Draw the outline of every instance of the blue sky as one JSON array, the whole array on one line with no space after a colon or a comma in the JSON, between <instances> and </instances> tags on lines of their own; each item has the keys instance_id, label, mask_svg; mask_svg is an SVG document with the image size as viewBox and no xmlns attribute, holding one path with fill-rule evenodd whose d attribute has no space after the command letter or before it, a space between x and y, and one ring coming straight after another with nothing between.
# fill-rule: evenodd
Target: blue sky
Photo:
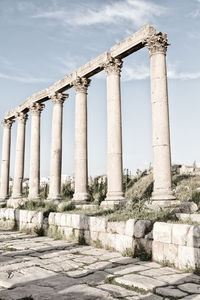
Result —
<instances>
[{"instance_id":1,"label":"blue sky","mask_svg":"<svg viewBox=\"0 0 200 300\"><path fill-rule=\"evenodd\" d=\"M191 164L196 160L200 165L200 60L199 56L200 46L200 0L149 0L74 0L0 0L0 34L1 38L0 57L0 85L1 89L0 112L0 119L3 119L5 112L17 106L28 97L44 88L48 87L52 84L91 59L106 51L116 43L138 30L145 24L152 24L157 30L168 34L168 39L171 44L168 48L167 57L169 100L171 136L172 162ZM144 48L125 59L121 79L123 134L123 153L124 167L133 172L138 168L143 169L149 166L152 160L151 139L151 119L149 61L148 49ZM105 73L94 76L88 91L88 127L89 175L95 175L106 173L106 86ZM69 96L64 105L63 140L63 174L73 174L74 166L74 108L75 96L73 88L68 91ZM50 163L51 120L52 110L51 103L46 101L46 109L42 112L41 123L41 176L49 176ZM31 118L28 119L26 133L25 176L29 175L30 139L30 128ZM16 136L16 122L12 126L11 175L13 177ZM0 141L2 141L2 127L0 133Z\"/></svg>"}]
</instances>

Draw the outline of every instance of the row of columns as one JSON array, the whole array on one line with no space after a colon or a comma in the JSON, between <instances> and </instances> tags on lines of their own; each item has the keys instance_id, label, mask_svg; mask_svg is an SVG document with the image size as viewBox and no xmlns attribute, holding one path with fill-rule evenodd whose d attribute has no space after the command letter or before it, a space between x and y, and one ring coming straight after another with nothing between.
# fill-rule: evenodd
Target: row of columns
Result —
<instances>
[{"instance_id":1,"label":"row of columns","mask_svg":"<svg viewBox=\"0 0 200 300\"><path fill-rule=\"evenodd\" d=\"M150 51L151 74L152 128L153 164L154 190L151 198L160 205L168 203L173 204L175 199L171 189L171 167L170 144L168 104L167 85L166 60L166 52L168 44L166 36L161 33L157 33L143 41ZM122 132L121 109L120 74L122 67L122 62L120 59L111 57L106 63L102 65L106 73L107 81L107 169L108 187L106 200L101 205L109 207L120 206L125 200L122 188ZM87 90L91 80L83 77L83 78L78 77L72 84L76 91L75 126L75 191L73 201L78 204L85 204L89 200L88 187L88 164L87 141ZM61 198L61 176L62 154L62 132L63 104L68 95L56 92L51 98L53 105L51 150L49 200L59 201ZM40 171L40 116L41 112L44 108L44 104L38 103L34 103L29 109L32 115L31 130L30 168L29 189L29 199L39 199ZM24 168L25 126L28 117L26 112L21 112L16 115L18 123L16 147L15 168L12 199L18 199L22 197L22 184ZM13 120L3 120L4 129L3 142L0 198L4 200L8 198L10 153L10 133Z\"/></svg>"}]
</instances>

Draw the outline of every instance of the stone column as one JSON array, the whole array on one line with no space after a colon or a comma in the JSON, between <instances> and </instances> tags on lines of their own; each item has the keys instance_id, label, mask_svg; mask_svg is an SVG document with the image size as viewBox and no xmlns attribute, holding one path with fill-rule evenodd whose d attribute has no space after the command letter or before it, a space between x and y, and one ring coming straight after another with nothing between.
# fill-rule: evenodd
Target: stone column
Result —
<instances>
[{"instance_id":1,"label":"stone column","mask_svg":"<svg viewBox=\"0 0 200 300\"><path fill-rule=\"evenodd\" d=\"M1 175L1 179L0 198L0 203L5 203L5 200L9 198L9 183L10 163L10 156L11 136L11 127L14 121L15 120L8 119L6 119L2 121L2 124L4 129L3 133L2 152L2 156Z\"/></svg>"},{"instance_id":2,"label":"stone column","mask_svg":"<svg viewBox=\"0 0 200 300\"><path fill-rule=\"evenodd\" d=\"M122 187L123 172L122 163L122 132L121 109L121 102L120 79L120 74L122 66L122 61L111 57L109 61L103 65L107 76L107 178L108 182L107 195L106 200L102 202L102 206L111 208L118 207L125 203L124 193Z\"/></svg>"},{"instance_id":3,"label":"stone column","mask_svg":"<svg viewBox=\"0 0 200 300\"><path fill-rule=\"evenodd\" d=\"M25 112L20 112L16 114L17 122L18 122L17 135L16 146L15 165L14 176L13 189L12 198L14 199L18 199L22 198L22 186L24 174L24 163L25 143L25 127L28 116Z\"/></svg>"},{"instance_id":4,"label":"stone column","mask_svg":"<svg viewBox=\"0 0 200 300\"><path fill-rule=\"evenodd\" d=\"M32 120L31 121L31 133L30 154L30 165L29 186L29 194L28 198L34 200L35 200L39 199L40 179L40 115L45 106L44 104L37 103L33 103L29 108L29 109L31 113Z\"/></svg>"},{"instance_id":5,"label":"stone column","mask_svg":"<svg viewBox=\"0 0 200 300\"><path fill-rule=\"evenodd\" d=\"M167 35L159 32L154 34L146 39L145 43L149 50L150 56L150 62L151 92L152 114L152 136L153 158L153 171L154 187L151 200L153 205L168 207L173 206L178 204L172 191L171 172L171 161L170 138L169 120L168 101L167 75L166 64L166 53L168 44Z\"/></svg>"},{"instance_id":6,"label":"stone column","mask_svg":"<svg viewBox=\"0 0 200 300\"><path fill-rule=\"evenodd\" d=\"M68 98L67 94L58 93L58 92L51 96L51 98L53 105L52 127L52 131L51 152L50 173L50 180L49 191L48 200L52 200L56 201L61 199L61 178L62 156L62 130L63 108L63 104L66 98Z\"/></svg>"},{"instance_id":7,"label":"stone column","mask_svg":"<svg viewBox=\"0 0 200 300\"><path fill-rule=\"evenodd\" d=\"M73 199L76 204L85 204L89 198L88 189L88 173L87 150L87 89L91 81L86 78L82 78L78 77L73 83L76 91L76 96L75 119L75 191Z\"/></svg>"}]
</instances>

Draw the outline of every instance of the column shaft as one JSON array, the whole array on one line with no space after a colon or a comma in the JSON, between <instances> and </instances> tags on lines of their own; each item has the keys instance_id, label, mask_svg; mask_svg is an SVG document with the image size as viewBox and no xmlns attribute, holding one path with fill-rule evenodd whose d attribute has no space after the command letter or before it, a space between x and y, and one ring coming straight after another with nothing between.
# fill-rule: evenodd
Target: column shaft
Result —
<instances>
[{"instance_id":1,"label":"column shaft","mask_svg":"<svg viewBox=\"0 0 200 300\"><path fill-rule=\"evenodd\" d=\"M29 108L32 116L31 125L31 134L30 155L30 167L29 186L29 194L28 198L34 200L39 199L40 179L40 114L44 107L44 104L35 103Z\"/></svg>"},{"instance_id":2,"label":"column shaft","mask_svg":"<svg viewBox=\"0 0 200 300\"><path fill-rule=\"evenodd\" d=\"M79 203L81 204L86 203L89 198L88 189L88 163L87 158L88 160L87 153L87 89L91 80L84 78L79 78L78 76L77 80L73 84L76 90L76 97L75 120L75 191L73 199L77 204Z\"/></svg>"},{"instance_id":3,"label":"column shaft","mask_svg":"<svg viewBox=\"0 0 200 300\"><path fill-rule=\"evenodd\" d=\"M152 196L152 200L161 201L156 204L165 205L171 205L170 200L175 200L172 190L171 175L171 161L170 138L169 120L168 101L167 76L166 65L166 52L168 44L166 35L161 33L157 33L147 39L147 46L150 52L151 74L151 92L152 114L152 136L153 158L153 171L154 187Z\"/></svg>"},{"instance_id":4,"label":"column shaft","mask_svg":"<svg viewBox=\"0 0 200 300\"><path fill-rule=\"evenodd\" d=\"M62 156L62 130L63 108L63 104L65 100L68 96L61 93L57 93L51 97L53 104L52 128L52 133L51 152L50 173L50 182L48 200L60 200L61 198L61 178Z\"/></svg>"},{"instance_id":5,"label":"column shaft","mask_svg":"<svg viewBox=\"0 0 200 300\"><path fill-rule=\"evenodd\" d=\"M121 109L121 103L120 80L120 73L122 65L122 61L118 59L111 58L104 66L107 76L107 175L108 185L106 201L102 201L102 205L112 207L120 205L124 202L125 199L122 187L123 174L122 159L122 132Z\"/></svg>"},{"instance_id":6,"label":"column shaft","mask_svg":"<svg viewBox=\"0 0 200 300\"><path fill-rule=\"evenodd\" d=\"M9 182L10 162L10 156L11 136L11 129L12 123L15 121L11 120L6 120L6 119L2 121L2 124L4 128L3 134L2 151L2 156L1 175L1 182L0 197L0 201L2 201L3 203L4 200L9 198Z\"/></svg>"},{"instance_id":7,"label":"column shaft","mask_svg":"<svg viewBox=\"0 0 200 300\"><path fill-rule=\"evenodd\" d=\"M15 164L14 176L13 189L12 198L14 199L18 199L22 198L22 186L24 174L24 164L25 144L25 126L28 115L22 112L21 113L17 113L16 117L18 122L17 133L16 147Z\"/></svg>"}]
</instances>

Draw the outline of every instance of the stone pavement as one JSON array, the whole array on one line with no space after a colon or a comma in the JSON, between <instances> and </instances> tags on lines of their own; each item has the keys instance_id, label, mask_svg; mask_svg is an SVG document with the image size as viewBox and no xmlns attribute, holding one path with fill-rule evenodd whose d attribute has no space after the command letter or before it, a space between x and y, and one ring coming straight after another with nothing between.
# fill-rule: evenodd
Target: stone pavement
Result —
<instances>
[{"instance_id":1,"label":"stone pavement","mask_svg":"<svg viewBox=\"0 0 200 300\"><path fill-rule=\"evenodd\" d=\"M0 247L1 254L0 259L0 299L16 299L33 300L56 299L84 300L103 299L125 299L129 300L134 299L156 300L163 299L200 299L200 276L165 267L153 262L140 261L136 259L125 257L118 253L96 248L89 246L85 246L74 243L60 240L56 240L46 237L36 237L22 233L9 231L1 230L0 235L1 246Z\"/></svg>"}]
</instances>

